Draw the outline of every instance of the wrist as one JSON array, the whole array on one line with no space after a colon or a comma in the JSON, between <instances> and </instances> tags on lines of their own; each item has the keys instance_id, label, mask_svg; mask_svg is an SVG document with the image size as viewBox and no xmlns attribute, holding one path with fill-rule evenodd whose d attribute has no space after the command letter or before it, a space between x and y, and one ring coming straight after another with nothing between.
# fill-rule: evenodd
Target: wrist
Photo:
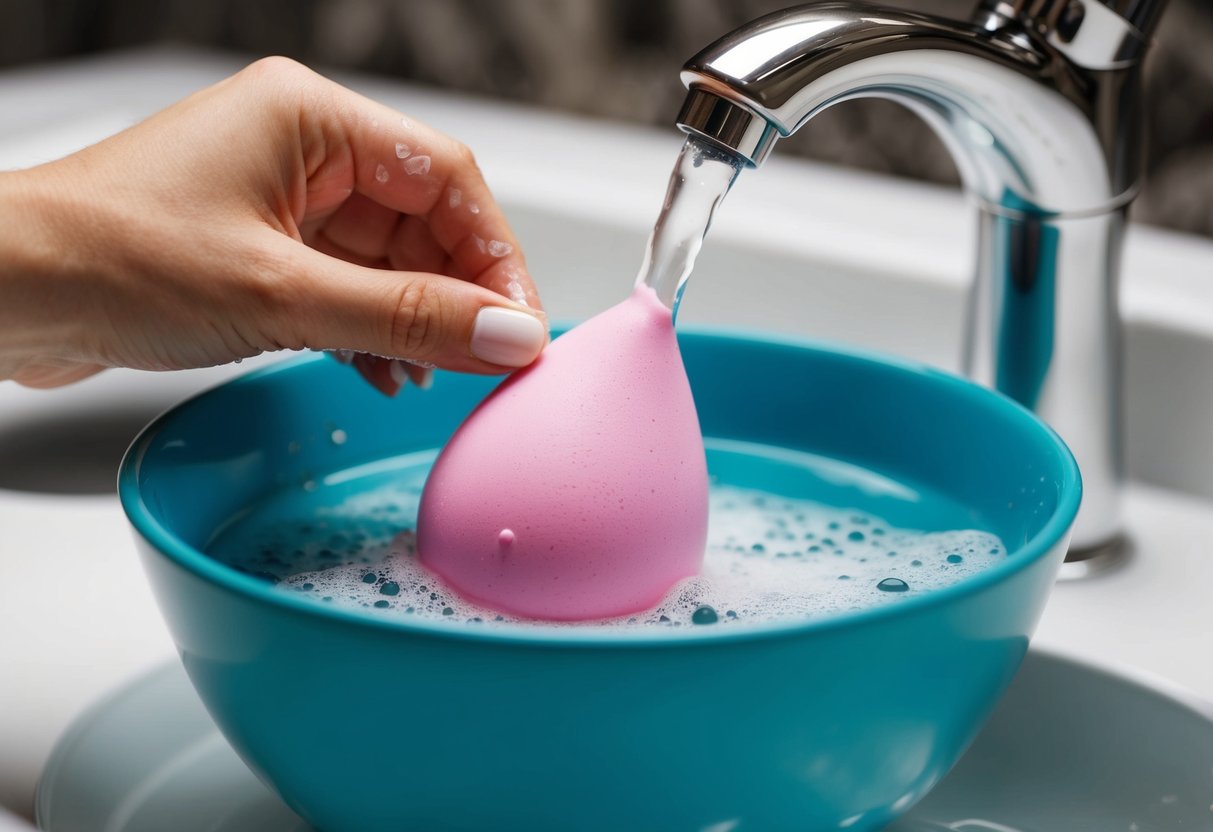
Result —
<instances>
[{"instance_id":1,"label":"wrist","mask_svg":"<svg viewBox=\"0 0 1213 832\"><path fill-rule=\"evenodd\" d=\"M0 173L0 378L9 377L23 365L37 359L72 355L79 339L81 298L71 298L72 275L80 270L74 263L68 212L49 181L53 174L44 166L36 169Z\"/></svg>"}]
</instances>

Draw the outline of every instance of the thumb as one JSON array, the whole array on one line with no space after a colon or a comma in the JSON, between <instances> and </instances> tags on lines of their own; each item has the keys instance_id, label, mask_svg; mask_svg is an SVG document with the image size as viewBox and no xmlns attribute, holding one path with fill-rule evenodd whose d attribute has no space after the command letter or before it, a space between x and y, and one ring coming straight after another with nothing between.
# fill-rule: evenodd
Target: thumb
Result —
<instances>
[{"instance_id":1,"label":"thumb","mask_svg":"<svg viewBox=\"0 0 1213 832\"><path fill-rule=\"evenodd\" d=\"M302 285L284 324L292 329L295 337L287 341L318 349L346 349L427 363L453 371L494 374L528 365L537 358L550 339L545 315L478 285L452 277L422 272L402 272L358 266L299 245L295 254Z\"/></svg>"}]
</instances>

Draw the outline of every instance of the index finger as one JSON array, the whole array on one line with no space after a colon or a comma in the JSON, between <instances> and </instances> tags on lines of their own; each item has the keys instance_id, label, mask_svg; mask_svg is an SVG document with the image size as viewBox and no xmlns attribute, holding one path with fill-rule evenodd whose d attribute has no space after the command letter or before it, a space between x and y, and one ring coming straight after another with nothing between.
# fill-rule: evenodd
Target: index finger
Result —
<instances>
[{"instance_id":1,"label":"index finger","mask_svg":"<svg viewBox=\"0 0 1213 832\"><path fill-rule=\"evenodd\" d=\"M381 205L405 215L423 219L435 244L452 260L454 276L466 279L537 310L543 309L517 239L487 185L471 151L462 143L419 121L332 84L329 89L345 100L342 106L327 109L337 114L350 162L354 189Z\"/></svg>"}]
</instances>

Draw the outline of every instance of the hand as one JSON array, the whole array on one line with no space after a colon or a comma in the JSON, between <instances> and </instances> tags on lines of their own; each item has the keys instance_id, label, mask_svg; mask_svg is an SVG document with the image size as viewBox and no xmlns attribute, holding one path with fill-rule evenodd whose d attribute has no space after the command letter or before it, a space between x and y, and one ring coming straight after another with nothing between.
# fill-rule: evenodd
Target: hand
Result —
<instances>
[{"instance_id":1,"label":"hand","mask_svg":"<svg viewBox=\"0 0 1213 832\"><path fill-rule=\"evenodd\" d=\"M474 373L501 373L534 361L548 339L546 321L521 251L466 147L421 123L342 88L289 60L271 57L105 141L45 166L0 175L0 376L34 387L60 386L113 366L158 370L210 366L272 350L309 348L356 351L355 365L382 391L394 395L408 374L424 384L427 365ZM375 355L421 363L403 365Z\"/></svg>"}]
</instances>

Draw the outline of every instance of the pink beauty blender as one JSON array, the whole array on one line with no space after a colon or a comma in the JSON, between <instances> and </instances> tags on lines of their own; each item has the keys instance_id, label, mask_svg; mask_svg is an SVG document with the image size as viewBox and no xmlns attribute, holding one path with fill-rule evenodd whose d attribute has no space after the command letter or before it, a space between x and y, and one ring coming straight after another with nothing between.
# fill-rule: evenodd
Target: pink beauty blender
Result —
<instances>
[{"instance_id":1,"label":"pink beauty blender","mask_svg":"<svg viewBox=\"0 0 1213 832\"><path fill-rule=\"evenodd\" d=\"M639 287L627 300L580 325L552 343L534 364L510 377L465 420L436 461L421 499L417 532L420 560L468 598L505 612L544 620L604 619L652 607L677 582L700 571L707 534L708 496L705 455L696 412L669 312L649 287Z\"/></svg>"}]
</instances>

